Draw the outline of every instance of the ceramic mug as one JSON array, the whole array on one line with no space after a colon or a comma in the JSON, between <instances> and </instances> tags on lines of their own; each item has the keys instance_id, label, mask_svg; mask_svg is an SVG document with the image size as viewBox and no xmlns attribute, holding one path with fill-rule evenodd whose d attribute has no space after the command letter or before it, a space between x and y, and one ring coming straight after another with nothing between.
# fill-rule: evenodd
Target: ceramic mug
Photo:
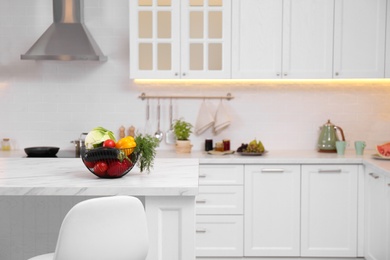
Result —
<instances>
[{"instance_id":1,"label":"ceramic mug","mask_svg":"<svg viewBox=\"0 0 390 260\"><path fill-rule=\"evenodd\" d=\"M363 155L364 149L366 147L366 143L363 141L355 141L355 147L356 155Z\"/></svg>"},{"instance_id":2,"label":"ceramic mug","mask_svg":"<svg viewBox=\"0 0 390 260\"><path fill-rule=\"evenodd\" d=\"M340 155L344 155L346 147L347 147L347 142L345 141L336 141L336 146L337 154Z\"/></svg>"}]
</instances>

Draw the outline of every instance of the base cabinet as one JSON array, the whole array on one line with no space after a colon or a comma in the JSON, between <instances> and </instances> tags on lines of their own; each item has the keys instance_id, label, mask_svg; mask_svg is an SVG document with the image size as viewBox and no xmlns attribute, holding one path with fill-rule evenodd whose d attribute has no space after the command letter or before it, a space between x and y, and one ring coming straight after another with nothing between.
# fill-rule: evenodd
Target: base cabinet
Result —
<instances>
[{"instance_id":1,"label":"base cabinet","mask_svg":"<svg viewBox=\"0 0 390 260\"><path fill-rule=\"evenodd\" d=\"M300 233L300 165L245 165L245 256L300 256Z\"/></svg>"},{"instance_id":2,"label":"base cabinet","mask_svg":"<svg viewBox=\"0 0 390 260\"><path fill-rule=\"evenodd\" d=\"M242 238L243 224L243 215L235 215L229 216L225 215L221 216L213 215L203 215L201 216L197 216L196 225L196 237L197 241L196 250L196 255L199 257L209 256L225 257L243 256L243 242Z\"/></svg>"},{"instance_id":3,"label":"base cabinet","mask_svg":"<svg viewBox=\"0 0 390 260\"><path fill-rule=\"evenodd\" d=\"M367 168L365 174L365 230L365 258L368 260L390 260L390 253L389 249L390 239L390 179L370 168Z\"/></svg>"},{"instance_id":4,"label":"base cabinet","mask_svg":"<svg viewBox=\"0 0 390 260\"><path fill-rule=\"evenodd\" d=\"M196 257L242 257L244 243L243 239L244 225L243 217L244 201L243 183L244 183L244 165L200 165L199 180L199 192L196 198Z\"/></svg>"},{"instance_id":5,"label":"base cabinet","mask_svg":"<svg viewBox=\"0 0 390 260\"><path fill-rule=\"evenodd\" d=\"M302 189L301 243L301 256L308 257L357 257L358 223L358 165L302 165Z\"/></svg>"}]
</instances>

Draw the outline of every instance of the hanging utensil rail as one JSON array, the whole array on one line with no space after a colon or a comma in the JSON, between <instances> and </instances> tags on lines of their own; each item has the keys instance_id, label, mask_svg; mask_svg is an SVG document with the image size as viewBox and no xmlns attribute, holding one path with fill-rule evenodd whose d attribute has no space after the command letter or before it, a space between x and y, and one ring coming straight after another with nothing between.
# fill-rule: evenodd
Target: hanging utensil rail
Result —
<instances>
[{"instance_id":1,"label":"hanging utensil rail","mask_svg":"<svg viewBox=\"0 0 390 260\"><path fill-rule=\"evenodd\" d=\"M186 96L188 95L180 96L165 96L151 95L147 95L144 93L143 93L138 97L143 100L148 99L223 99L230 100L234 98L231 94L232 93L227 93L227 95L225 96Z\"/></svg>"}]
</instances>

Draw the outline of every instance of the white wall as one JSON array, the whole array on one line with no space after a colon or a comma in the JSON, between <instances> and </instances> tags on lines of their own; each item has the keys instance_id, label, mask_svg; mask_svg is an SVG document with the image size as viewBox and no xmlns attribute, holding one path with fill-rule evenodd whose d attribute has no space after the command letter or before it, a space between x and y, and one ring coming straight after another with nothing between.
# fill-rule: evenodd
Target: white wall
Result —
<instances>
[{"instance_id":1,"label":"white wall","mask_svg":"<svg viewBox=\"0 0 390 260\"><path fill-rule=\"evenodd\" d=\"M348 140L366 140L369 148L373 148L375 144L390 140L390 83L373 81L369 82L355 81L345 83L341 81L279 81L211 83L166 82L162 83L135 83L129 79L128 22L128 0L85 0L85 20L90 31L108 59L106 63L89 62L20 61L20 54L25 53L52 22L51 0L1 0L0 5L0 138L8 137L12 139L14 148L19 149L30 146L50 145L58 146L62 149L73 149L70 141L78 138L81 132L86 132L96 126L103 126L117 132L121 124L127 128L133 124L138 130L144 128L146 102L137 98L141 93L166 95L177 94L224 95L229 92L236 98L226 103L232 118L232 126L215 136L210 129L200 136L191 136L195 149L202 149L204 139L209 137L217 141L227 138L231 139L233 148L237 147L243 142L248 142L255 138L262 140L267 150L284 149L315 149L319 127L329 119L334 123L342 127ZM180 100L174 102L174 118L183 117L194 124L202 100ZM161 129L169 129L168 118L168 100L163 100ZM152 101L152 119L156 118L156 102ZM160 149L174 149L163 143ZM217 106L219 101L215 99L212 103Z\"/></svg>"}]
</instances>

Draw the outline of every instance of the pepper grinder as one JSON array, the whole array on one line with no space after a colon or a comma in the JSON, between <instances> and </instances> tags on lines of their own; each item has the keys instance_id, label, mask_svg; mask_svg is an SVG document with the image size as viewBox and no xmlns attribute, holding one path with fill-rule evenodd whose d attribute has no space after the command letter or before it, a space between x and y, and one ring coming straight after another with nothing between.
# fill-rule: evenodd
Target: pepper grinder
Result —
<instances>
[{"instance_id":1,"label":"pepper grinder","mask_svg":"<svg viewBox=\"0 0 390 260\"><path fill-rule=\"evenodd\" d=\"M123 126L121 126L119 130L121 132L119 134L120 138L124 138L125 136L125 127Z\"/></svg>"},{"instance_id":2,"label":"pepper grinder","mask_svg":"<svg viewBox=\"0 0 390 260\"><path fill-rule=\"evenodd\" d=\"M129 127L128 131L128 135L134 137L135 135L135 128L136 127L133 126Z\"/></svg>"}]
</instances>

